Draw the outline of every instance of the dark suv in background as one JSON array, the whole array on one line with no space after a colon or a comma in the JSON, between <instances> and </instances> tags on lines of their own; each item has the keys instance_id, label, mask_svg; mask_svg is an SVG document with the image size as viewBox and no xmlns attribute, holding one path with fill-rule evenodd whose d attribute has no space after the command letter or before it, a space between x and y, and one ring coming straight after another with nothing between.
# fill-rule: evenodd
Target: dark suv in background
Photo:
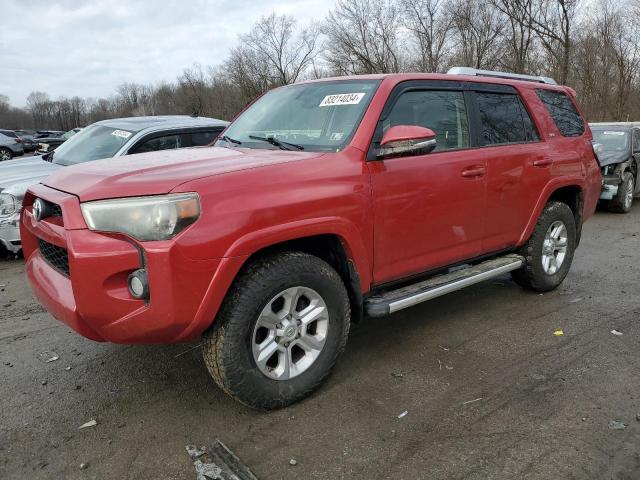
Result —
<instances>
[{"instance_id":1,"label":"dark suv in background","mask_svg":"<svg viewBox=\"0 0 640 480\"><path fill-rule=\"evenodd\" d=\"M591 124L594 144L599 145L598 159L602 168L603 182L603 189L599 200L611 211L619 213L629 213L634 198L640 195L640 186L638 182L638 163L640 159L640 127L632 125L608 124Z\"/></svg>"}]
</instances>

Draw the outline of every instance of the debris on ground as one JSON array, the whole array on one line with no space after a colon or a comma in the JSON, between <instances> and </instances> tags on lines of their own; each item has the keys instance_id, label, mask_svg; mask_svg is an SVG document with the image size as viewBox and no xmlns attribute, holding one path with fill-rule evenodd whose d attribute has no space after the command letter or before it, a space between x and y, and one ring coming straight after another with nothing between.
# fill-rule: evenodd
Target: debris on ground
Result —
<instances>
[{"instance_id":1,"label":"debris on ground","mask_svg":"<svg viewBox=\"0 0 640 480\"><path fill-rule=\"evenodd\" d=\"M59 356L56 352L45 351L38 354L38 358L44 363L50 363L59 360Z\"/></svg>"},{"instance_id":2,"label":"debris on ground","mask_svg":"<svg viewBox=\"0 0 640 480\"><path fill-rule=\"evenodd\" d=\"M438 345L440 349L441 349L446 352L449 351L449 348L448 348Z\"/></svg>"},{"instance_id":3,"label":"debris on ground","mask_svg":"<svg viewBox=\"0 0 640 480\"><path fill-rule=\"evenodd\" d=\"M405 417L408 413L408 411L404 410L406 411L404 411L400 414L399 414L397 418L401 419L401 418Z\"/></svg>"},{"instance_id":4,"label":"debris on ground","mask_svg":"<svg viewBox=\"0 0 640 480\"><path fill-rule=\"evenodd\" d=\"M553 335L556 336L563 336L564 334L563 330L557 330L555 331L554 331Z\"/></svg>"},{"instance_id":5,"label":"debris on ground","mask_svg":"<svg viewBox=\"0 0 640 480\"><path fill-rule=\"evenodd\" d=\"M583 298L579 297L580 298L576 298L569 301L569 304L572 304L577 303L583 300Z\"/></svg>"},{"instance_id":6,"label":"debris on ground","mask_svg":"<svg viewBox=\"0 0 640 480\"><path fill-rule=\"evenodd\" d=\"M43 380L41 383L41 385L46 386L48 382L46 381L48 380Z\"/></svg>"},{"instance_id":7,"label":"debris on ground","mask_svg":"<svg viewBox=\"0 0 640 480\"><path fill-rule=\"evenodd\" d=\"M465 405L477 402L483 399L483 397L480 397L478 398L464 402L463 401L462 405Z\"/></svg>"},{"instance_id":8,"label":"debris on ground","mask_svg":"<svg viewBox=\"0 0 640 480\"><path fill-rule=\"evenodd\" d=\"M611 420L608 425L610 429L615 430L622 430L626 428L627 426L628 425L620 421L615 420Z\"/></svg>"},{"instance_id":9,"label":"debris on ground","mask_svg":"<svg viewBox=\"0 0 640 480\"><path fill-rule=\"evenodd\" d=\"M297 461L293 458L289 460L289 464L292 466L296 466L297 465Z\"/></svg>"},{"instance_id":10,"label":"debris on ground","mask_svg":"<svg viewBox=\"0 0 640 480\"><path fill-rule=\"evenodd\" d=\"M210 447L187 445L186 449L194 465L197 475L196 480L257 480L257 478L246 465L243 464L235 454L218 439L216 439L215 443Z\"/></svg>"},{"instance_id":11,"label":"debris on ground","mask_svg":"<svg viewBox=\"0 0 640 480\"><path fill-rule=\"evenodd\" d=\"M610 333L616 336L622 336L623 334L623 333L615 329L612 329Z\"/></svg>"},{"instance_id":12,"label":"debris on ground","mask_svg":"<svg viewBox=\"0 0 640 480\"><path fill-rule=\"evenodd\" d=\"M174 356L174 358L177 358L190 352L202 346L202 343L199 343L193 347L186 350Z\"/></svg>"},{"instance_id":13,"label":"debris on ground","mask_svg":"<svg viewBox=\"0 0 640 480\"><path fill-rule=\"evenodd\" d=\"M403 378L403 373L399 372L392 372L391 375L396 378Z\"/></svg>"},{"instance_id":14,"label":"debris on ground","mask_svg":"<svg viewBox=\"0 0 640 480\"><path fill-rule=\"evenodd\" d=\"M65 367L66 372L67 371L70 371L71 370L71 366L69 366Z\"/></svg>"},{"instance_id":15,"label":"debris on ground","mask_svg":"<svg viewBox=\"0 0 640 480\"><path fill-rule=\"evenodd\" d=\"M88 468L88 463L81 463L79 468L83 470Z\"/></svg>"},{"instance_id":16,"label":"debris on ground","mask_svg":"<svg viewBox=\"0 0 640 480\"><path fill-rule=\"evenodd\" d=\"M89 421L80 426L79 429L85 429L83 428L93 427L97 425L97 421L94 419L93 419Z\"/></svg>"}]
</instances>

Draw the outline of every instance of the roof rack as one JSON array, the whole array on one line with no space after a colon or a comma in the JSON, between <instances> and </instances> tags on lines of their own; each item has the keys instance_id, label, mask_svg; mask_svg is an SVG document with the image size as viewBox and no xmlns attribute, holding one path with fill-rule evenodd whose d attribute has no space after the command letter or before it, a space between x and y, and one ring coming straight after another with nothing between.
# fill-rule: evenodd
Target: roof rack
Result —
<instances>
[{"instance_id":1,"label":"roof rack","mask_svg":"<svg viewBox=\"0 0 640 480\"><path fill-rule=\"evenodd\" d=\"M467 67L452 67L446 74L455 75L482 76L488 77L510 79L556 85L558 84L553 78L541 76L535 76L495 71L483 70Z\"/></svg>"}]
</instances>

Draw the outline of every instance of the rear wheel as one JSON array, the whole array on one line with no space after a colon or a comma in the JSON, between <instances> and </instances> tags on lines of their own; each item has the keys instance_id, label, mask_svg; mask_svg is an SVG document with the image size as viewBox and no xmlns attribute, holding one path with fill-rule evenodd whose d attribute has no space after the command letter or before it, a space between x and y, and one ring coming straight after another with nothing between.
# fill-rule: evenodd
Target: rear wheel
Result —
<instances>
[{"instance_id":1,"label":"rear wheel","mask_svg":"<svg viewBox=\"0 0 640 480\"><path fill-rule=\"evenodd\" d=\"M525 288L541 292L553 290L562 283L570 268L576 245L576 230L575 219L571 210L566 204L552 200L546 206L538 221L533 234L521 252L527 261L524 267L511 273L514 281Z\"/></svg>"},{"instance_id":2,"label":"rear wheel","mask_svg":"<svg viewBox=\"0 0 640 480\"><path fill-rule=\"evenodd\" d=\"M608 207L610 211L618 213L627 213L630 211L633 201L635 186L635 180L634 175L630 172L625 172L623 175L621 184L619 185L617 194L609 203Z\"/></svg>"},{"instance_id":3,"label":"rear wheel","mask_svg":"<svg viewBox=\"0 0 640 480\"><path fill-rule=\"evenodd\" d=\"M350 323L350 307L346 289L340 277L334 269L321 259L301 252L285 252L258 259L248 266L235 282L222 306L213 330L205 334L204 357L208 370L218 385L234 398L253 408L266 410L284 407L304 398L313 392L329 374L339 355L345 347Z\"/></svg>"},{"instance_id":4,"label":"rear wheel","mask_svg":"<svg viewBox=\"0 0 640 480\"><path fill-rule=\"evenodd\" d=\"M12 159L13 157L13 153L9 149L4 147L0 147L0 161L7 161Z\"/></svg>"}]
</instances>

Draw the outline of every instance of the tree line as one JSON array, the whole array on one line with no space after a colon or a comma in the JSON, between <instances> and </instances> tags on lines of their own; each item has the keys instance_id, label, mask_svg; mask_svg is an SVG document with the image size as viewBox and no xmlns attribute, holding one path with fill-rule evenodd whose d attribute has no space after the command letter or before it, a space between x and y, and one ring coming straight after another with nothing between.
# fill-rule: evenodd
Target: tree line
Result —
<instances>
[{"instance_id":1,"label":"tree line","mask_svg":"<svg viewBox=\"0 0 640 480\"><path fill-rule=\"evenodd\" d=\"M617 121L640 120L640 0L338 0L323 21L302 26L293 17L273 14L260 18L237 42L222 65L204 67L195 63L173 81L147 85L128 83L118 86L114 94L107 98L61 97L55 100L43 92L33 92L28 96L26 108L12 107L7 97L0 94L0 127L9 128L69 129L113 117L173 114L194 114L230 120L252 100L269 89L304 79L343 75L404 72L446 72L452 65L548 76L574 88L590 121Z\"/></svg>"}]
</instances>

